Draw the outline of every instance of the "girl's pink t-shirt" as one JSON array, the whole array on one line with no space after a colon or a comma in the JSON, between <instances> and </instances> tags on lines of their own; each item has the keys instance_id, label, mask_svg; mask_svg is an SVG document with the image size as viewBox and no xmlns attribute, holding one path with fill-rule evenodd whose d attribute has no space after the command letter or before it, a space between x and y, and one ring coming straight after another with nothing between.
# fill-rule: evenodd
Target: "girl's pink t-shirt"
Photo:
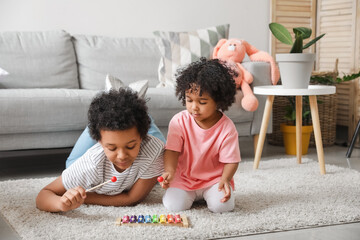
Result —
<instances>
[{"instance_id":1,"label":"girl's pink t-shirt","mask_svg":"<svg viewBox=\"0 0 360 240\"><path fill-rule=\"evenodd\" d=\"M186 109L173 117L169 124L167 140L166 145L166 149L178 152L180 152L175 176L173 181L171 182L170 187L174 187L189 191L208 187L213 185L220 181L225 163L237 163L241 161L237 130L233 122L224 114L221 118L215 125L208 129L203 129L198 126L193 117L189 114ZM231 184L234 189L234 184L232 179Z\"/></svg>"}]
</instances>

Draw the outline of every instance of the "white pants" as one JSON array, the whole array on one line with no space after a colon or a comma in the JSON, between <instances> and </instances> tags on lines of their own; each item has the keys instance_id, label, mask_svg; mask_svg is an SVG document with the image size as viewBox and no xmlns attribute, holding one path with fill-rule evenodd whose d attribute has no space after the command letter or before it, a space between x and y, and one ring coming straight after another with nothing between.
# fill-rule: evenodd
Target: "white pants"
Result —
<instances>
[{"instance_id":1,"label":"white pants","mask_svg":"<svg viewBox=\"0 0 360 240\"><path fill-rule=\"evenodd\" d=\"M190 209L194 201L203 199L205 200L210 211L217 213L232 211L235 205L235 200L232 189L230 186L231 191L231 195L230 199L226 202L222 203L221 200L224 196L224 194L222 191L218 191L218 182L212 186L205 188L192 191L188 191L177 188L168 188L165 193L163 197L163 204L168 210L173 212L177 212Z\"/></svg>"}]
</instances>

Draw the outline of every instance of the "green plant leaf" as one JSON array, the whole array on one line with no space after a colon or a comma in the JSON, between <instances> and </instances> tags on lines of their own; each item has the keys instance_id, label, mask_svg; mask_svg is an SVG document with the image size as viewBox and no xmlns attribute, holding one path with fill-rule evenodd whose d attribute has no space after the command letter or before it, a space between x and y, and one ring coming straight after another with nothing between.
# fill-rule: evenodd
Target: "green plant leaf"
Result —
<instances>
[{"instance_id":1,"label":"green plant leaf","mask_svg":"<svg viewBox=\"0 0 360 240\"><path fill-rule=\"evenodd\" d=\"M301 35L303 39L306 39L310 37L312 32L313 31L309 28L303 27L296 27L298 28L293 28L293 32L295 33L295 36L297 36Z\"/></svg>"},{"instance_id":2,"label":"green plant leaf","mask_svg":"<svg viewBox=\"0 0 360 240\"><path fill-rule=\"evenodd\" d=\"M315 38L309 42L305 45L304 44L303 49L305 49L309 47L316 42L322 38L325 34L323 34Z\"/></svg>"},{"instance_id":3,"label":"green plant leaf","mask_svg":"<svg viewBox=\"0 0 360 240\"><path fill-rule=\"evenodd\" d=\"M289 102L289 105L286 105L284 109L285 111L284 119L288 120L288 124L293 125L295 125L296 119L296 101L295 97L291 96L290 96L286 98ZM307 125L311 125L311 114L309 101L309 97L307 96L303 96L302 99L303 102L302 107L302 124L303 126ZM318 103L319 105L319 101L317 101Z\"/></svg>"},{"instance_id":4,"label":"green plant leaf","mask_svg":"<svg viewBox=\"0 0 360 240\"><path fill-rule=\"evenodd\" d=\"M336 77L336 78L332 76L311 76L310 81L313 84L333 85L335 85L344 82L350 81L360 77L360 70L359 72L351 74L346 75L346 74L342 77Z\"/></svg>"},{"instance_id":5,"label":"green plant leaf","mask_svg":"<svg viewBox=\"0 0 360 240\"><path fill-rule=\"evenodd\" d=\"M285 113L284 118L289 121L295 121L296 114L296 112L294 116L294 111L293 107L288 105L289 106L285 106Z\"/></svg>"},{"instance_id":6,"label":"green plant leaf","mask_svg":"<svg viewBox=\"0 0 360 240\"><path fill-rule=\"evenodd\" d=\"M269 27L273 35L281 42L288 45L292 45L293 43L292 38L290 33L283 25L276 23L271 23L270 22Z\"/></svg>"},{"instance_id":7,"label":"green plant leaf","mask_svg":"<svg viewBox=\"0 0 360 240\"><path fill-rule=\"evenodd\" d=\"M290 53L302 53L303 51L302 52L303 48L303 38L300 36L296 38L291 50Z\"/></svg>"},{"instance_id":8,"label":"green plant leaf","mask_svg":"<svg viewBox=\"0 0 360 240\"><path fill-rule=\"evenodd\" d=\"M341 78L338 77L336 80L336 83L339 83L353 80L359 77L360 77L360 70L358 73L354 73L349 75L345 75Z\"/></svg>"},{"instance_id":9,"label":"green plant leaf","mask_svg":"<svg viewBox=\"0 0 360 240\"><path fill-rule=\"evenodd\" d=\"M331 85L335 85L336 83L336 79L335 81L334 77L328 76L311 76L310 79L310 83L314 84ZM341 82L341 79L340 80Z\"/></svg>"}]
</instances>

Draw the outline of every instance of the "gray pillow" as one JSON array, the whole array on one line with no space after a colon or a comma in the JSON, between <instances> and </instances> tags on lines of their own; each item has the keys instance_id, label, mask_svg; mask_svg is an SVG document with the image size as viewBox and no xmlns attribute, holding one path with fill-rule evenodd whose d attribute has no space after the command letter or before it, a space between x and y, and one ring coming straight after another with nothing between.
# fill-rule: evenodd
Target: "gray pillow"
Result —
<instances>
[{"instance_id":1,"label":"gray pillow","mask_svg":"<svg viewBox=\"0 0 360 240\"><path fill-rule=\"evenodd\" d=\"M12 74L2 78L0 82L0 87L7 88L65 88L74 89L79 88L76 59L73 45L70 35L64 31L60 30L56 31L26 32L4 32L0 33L0 66Z\"/></svg>"},{"instance_id":2,"label":"gray pillow","mask_svg":"<svg viewBox=\"0 0 360 240\"><path fill-rule=\"evenodd\" d=\"M115 38L100 36L78 35L74 35L74 42L79 70L80 87L84 89L101 90L105 88L104 75L109 74L121 79L127 85L134 81L141 79L149 79L149 87L155 87L158 83L157 70L160 59L160 53L153 38Z\"/></svg>"}]
</instances>

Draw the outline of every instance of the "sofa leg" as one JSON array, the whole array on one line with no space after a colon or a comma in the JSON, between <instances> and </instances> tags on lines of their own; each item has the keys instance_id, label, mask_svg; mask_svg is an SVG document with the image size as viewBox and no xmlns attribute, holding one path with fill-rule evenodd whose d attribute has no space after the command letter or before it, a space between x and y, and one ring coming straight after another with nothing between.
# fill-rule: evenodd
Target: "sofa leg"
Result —
<instances>
[{"instance_id":1,"label":"sofa leg","mask_svg":"<svg viewBox=\"0 0 360 240\"><path fill-rule=\"evenodd\" d=\"M255 134L254 136L253 134L253 138L254 150L254 155L256 152L257 147L259 136L259 134Z\"/></svg>"}]
</instances>

